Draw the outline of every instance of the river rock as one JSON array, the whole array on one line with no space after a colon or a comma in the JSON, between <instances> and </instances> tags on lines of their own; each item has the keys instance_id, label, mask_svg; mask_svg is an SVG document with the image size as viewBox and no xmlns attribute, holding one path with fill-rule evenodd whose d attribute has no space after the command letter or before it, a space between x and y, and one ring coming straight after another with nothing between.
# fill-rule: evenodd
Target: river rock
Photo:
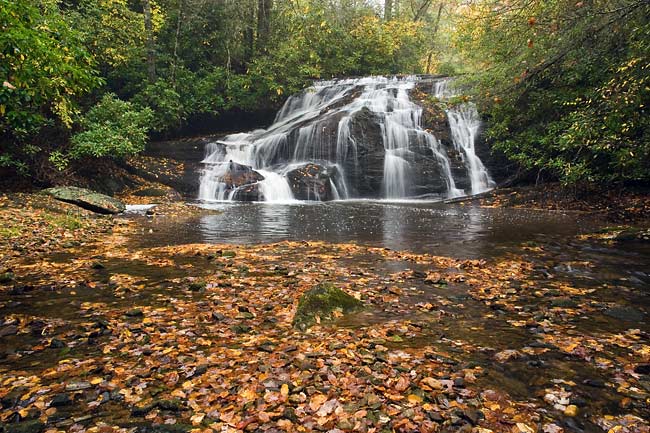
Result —
<instances>
[{"instance_id":1,"label":"river rock","mask_svg":"<svg viewBox=\"0 0 650 433\"><path fill-rule=\"evenodd\" d=\"M313 163L308 163L287 173L287 178L295 198L299 200L305 200L328 201L335 199L332 186L334 175L338 174L336 167L327 167Z\"/></svg>"},{"instance_id":2,"label":"river rock","mask_svg":"<svg viewBox=\"0 0 650 433\"><path fill-rule=\"evenodd\" d=\"M220 179L226 184L228 189L235 188L244 185L255 183L259 181L264 180L264 176L252 169L252 167L230 161L227 166L225 173Z\"/></svg>"},{"instance_id":3,"label":"river rock","mask_svg":"<svg viewBox=\"0 0 650 433\"><path fill-rule=\"evenodd\" d=\"M241 186L235 189L232 195L232 199L236 201L241 201L248 202L259 201L263 200L263 195L259 188L259 184L250 184Z\"/></svg>"},{"instance_id":4,"label":"river rock","mask_svg":"<svg viewBox=\"0 0 650 433\"><path fill-rule=\"evenodd\" d=\"M293 320L293 326L304 330L311 326L319 320L330 320L334 318L336 311L347 313L361 309L363 305L360 301L329 283L321 283L306 292L300 297L297 310Z\"/></svg>"},{"instance_id":5,"label":"river rock","mask_svg":"<svg viewBox=\"0 0 650 433\"><path fill-rule=\"evenodd\" d=\"M83 208L97 213L106 214L117 214L123 212L126 208L122 202L112 197L87 189L75 187L55 187L43 190L43 193L49 195L58 200L76 205Z\"/></svg>"},{"instance_id":6,"label":"river rock","mask_svg":"<svg viewBox=\"0 0 650 433\"><path fill-rule=\"evenodd\" d=\"M18 327L15 325L9 325L0 328L0 338L3 337L12 335L16 335L18 332Z\"/></svg>"},{"instance_id":7,"label":"river rock","mask_svg":"<svg viewBox=\"0 0 650 433\"><path fill-rule=\"evenodd\" d=\"M42 432L45 428L45 424L39 420L34 420L30 421L25 421L18 423L11 424L7 424L4 429L4 433L38 433Z\"/></svg>"},{"instance_id":8,"label":"river rock","mask_svg":"<svg viewBox=\"0 0 650 433\"><path fill-rule=\"evenodd\" d=\"M644 321L645 315L643 312L631 307L617 306L608 309L605 311L605 315L624 321L639 322Z\"/></svg>"}]
</instances>

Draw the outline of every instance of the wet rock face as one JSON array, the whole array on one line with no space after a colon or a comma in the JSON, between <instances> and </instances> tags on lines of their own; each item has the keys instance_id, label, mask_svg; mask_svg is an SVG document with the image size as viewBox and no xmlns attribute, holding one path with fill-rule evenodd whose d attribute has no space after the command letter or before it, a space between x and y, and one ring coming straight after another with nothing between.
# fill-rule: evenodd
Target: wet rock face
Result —
<instances>
[{"instance_id":1,"label":"wet rock face","mask_svg":"<svg viewBox=\"0 0 650 433\"><path fill-rule=\"evenodd\" d=\"M263 200L263 195L259 188L258 182L264 180L264 176L254 170L249 166L230 161L224 164L223 169L218 178L225 188L226 196L232 195L232 199L236 201L258 201Z\"/></svg>"},{"instance_id":2,"label":"wet rock face","mask_svg":"<svg viewBox=\"0 0 650 433\"><path fill-rule=\"evenodd\" d=\"M213 181L220 176L220 165L232 160L281 175L289 185L288 189L284 183L264 182L262 189L272 188L277 193L270 199L331 200L327 178L317 173L314 167L337 167L341 176L341 184L349 198L401 198L414 197L441 198L485 191L493 186L487 171L476 154L474 143L481 122L473 104L460 103L451 96L455 90L447 90L447 80L432 76L413 79L355 79L318 82L311 88L289 98L269 129L231 135L210 145L206 159L208 165L201 178L201 195L207 199L214 195L223 198L223 187ZM225 180L235 188L254 183L245 178L242 182ZM296 171L294 166L312 164L307 173ZM250 192L248 188L239 195L253 198ZM246 157L242 158L241 149L247 149Z\"/></svg>"},{"instance_id":3,"label":"wet rock face","mask_svg":"<svg viewBox=\"0 0 650 433\"><path fill-rule=\"evenodd\" d=\"M352 116L350 127L350 136L356 145L358 164L351 158L347 159L344 166L346 176L349 180L348 184L354 189L353 193L357 196L375 198L380 197L384 171L385 151L382 134L380 117L369 109L364 107Z\"/></svg>"},{"instance_id":4,"label":"wet rock face","mask_svg":"<svg viewBox=\"0 0 650 433\"><path fill-rule=\"evenodd\" d=\"M96 213L107 214L117 214L123 212L126 208L122 202L112 197L87 189L75 187L55 187L43 190L43 193L61 201L73 204Z\"/></svg>"},{"instance_id":5,"label":"wet rock face","mask_svg":"<svg viewBox=\"0 0 650 433\"><path fill-rule=\"evenodd\" d=\"M242 201L246 202L261 201L263 200L263 195L259 188L259 185L256 183L252 184L244 185L235 189L233 193L232 199L236 201Z\"/></svg>"},{"instance_id":6,"label":"wet rock face","mask_svg":"<svg viewBox=\"0 0 650 433\"><path fill-rule=\"evenodd\" d=\"M264 176L252 169L252 167L240 164L230 161L227 168L226 172L221 180L226 184L228 189L236 188L245 185L255 183L264 179Z\"/></svg>"},{"instance_id":7,"label":"wet rock face","mask_svg":"<svg viewBox=\"0 0 650 433\"><path fill-rule=\"evenodd\" d=\"M327 168L317 164L309 163L301 167L293 170L287 173L287 177L294 196L297 200L310 200L329 201L335 199L334 193L332 187L332 175L335 174L336 168L332 167Z\"/></svg>"}]
</instances>

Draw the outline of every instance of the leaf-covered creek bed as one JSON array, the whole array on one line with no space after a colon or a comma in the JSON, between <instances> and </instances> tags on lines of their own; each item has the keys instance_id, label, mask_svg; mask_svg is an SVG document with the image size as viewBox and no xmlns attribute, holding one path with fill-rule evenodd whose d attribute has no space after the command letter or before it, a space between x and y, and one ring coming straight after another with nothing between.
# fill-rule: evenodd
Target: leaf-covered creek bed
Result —
<instances>
[{"instance_id":1,"label":"leaf-covered creek bed","mask_svg":"<svg viewBox=\"0 0 650 433\"><path fill-rule=\"evenodd\" d=\"M493 258L466 260L351 244L286 241L260 245L205 244L151 245L142 241L150 228L139 219L106 219L78 213L79 223L52 224L50 214L63 211L29 203L19 208L5 196L0 211L6 223L0 258L0 420L5 432L69 431L74 432L284 431L363 432L650 432L650 351L648 247L642 240L629 245L630 254L609 255L610 248L627 249L601 235L567 239L565 245L523 244ZM316 324L304 332L291 326L300 295L323 281L332 283L363 303L362 310ZM11 222L34 228L16 234ZM158 224L177 224L176 217Z\"/></svg>"}]
</instances>

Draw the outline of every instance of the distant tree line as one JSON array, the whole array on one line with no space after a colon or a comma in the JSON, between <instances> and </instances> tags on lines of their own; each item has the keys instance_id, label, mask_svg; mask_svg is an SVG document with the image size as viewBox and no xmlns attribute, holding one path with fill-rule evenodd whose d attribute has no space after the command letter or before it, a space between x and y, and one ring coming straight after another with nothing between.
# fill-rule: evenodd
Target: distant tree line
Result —
<instances>
[{"instance_id":1,"label":"distant tree line","mask_svg":"<svg viewBox=\"0 0 650 433\"><path fill-rule=\"evenodd\" d=\"M150 134L168 135L200 117L217 117L232 110L247 113L277 108L288 95L302 89L315 79L376 74L436 73L462 76L488 120L486 133L490 140L525 172L561 180L567 183L649 181L650 151L648 104L649 87L650 9L649 0L232 0L0 0L0 167L36 177L49 170L70 170L90 158L123 158L142 151Z\"/></svg>"}]
</instances>

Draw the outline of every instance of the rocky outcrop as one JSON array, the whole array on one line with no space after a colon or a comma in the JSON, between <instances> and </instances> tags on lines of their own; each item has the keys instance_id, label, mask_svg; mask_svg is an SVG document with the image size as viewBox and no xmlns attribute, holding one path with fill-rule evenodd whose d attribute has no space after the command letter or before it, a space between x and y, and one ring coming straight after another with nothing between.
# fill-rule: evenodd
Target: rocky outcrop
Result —
<instances>
[{"instance_id":1,"label":"rocky outcrop","mask_svg":"<svg viewBox=\"0 0 650 433\"><path fill-rule=\"evenodd\" d=\"M76 205L83 208L97 213L106 214L117 214L123 212L126 208L122 202L112 197L92 191L87 189L75 187L56 187L43 190L43 193L49 195L58 200Z\"/></svg>"},{"instance_id":2,"label":"rocky outcrop","mask_svg":"<svg viewBox=\"0 0 650 433\"><path fill-rule=\"evenodd\" d=\"M346 176L353 191L351 191L354 196L374 198L380 197L383 179L384 169L385 150L382 136L381 119L377 114L365 107L353 114L350 124L350 138L354 143L358 160L356 162L352 157L346 160L344 166Z\"/></svg>"},{"instance_id":3,"label":"rocky outcrop","mask_svg":"<svg viewBox=\"0 0 650 433\"><path fill-rule=\"evenodd\" d=\"M313 163L308 163L287 173L287 178L295 199L301 200L308 200L329 201L335 199L334 192L332 186L333 182L333 177L338 174L336 167L330 167L326 168L320 165Z\"/></svg>"},{"instance_id":4,"label":"rocky outcrop","mask_svg":"<svg viewBox=\"0 0 650 433\"><path fill-rule=\"evenodd\" d=\"M252 167L240 164L230 161L227 166L224 174L221 178L221 181L227 185L227 189L231 189L246 185L255 183L259 181L264 180L264 176L252 169Z\"/></svg>"},{"instance_id":5,"label":"rocky outcrop","mask_svg":"<svg viewBox=\"0 0 650 433\"><path fill-rule=\"evenodd\" d=\"M224 200L222 185L214 180L222 176L220 165L235 160L286 177L294 197L300 200L328 200L332 198L330 167L337 167L341 184L351 198L397 198L418 197L445 198L489 189L493 184L476 153L473 139L480 125L480 119L473 105L451 96L453 89L447 90L449 80L431 76L425 77L344 79L316 83L313 87L289 98L269 129L230 135L209 145L201 183L201 198L208 200L217 197ZM285 200L290 196L287 187L274 181L262 184L268 198L249 188L237 195L248 198L255 196L270 200ZM245 178L242 184L234 184L233 189L254 183ZM245 148L246 158L241 157Z\"/></svg>"}]
</instances>

